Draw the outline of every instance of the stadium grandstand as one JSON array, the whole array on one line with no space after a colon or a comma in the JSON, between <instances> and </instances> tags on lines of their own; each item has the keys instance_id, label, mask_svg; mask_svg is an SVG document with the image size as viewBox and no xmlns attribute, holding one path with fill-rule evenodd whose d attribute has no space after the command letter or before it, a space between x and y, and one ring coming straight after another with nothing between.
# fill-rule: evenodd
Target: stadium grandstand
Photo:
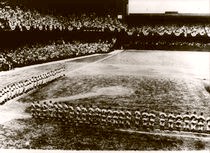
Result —
<instances>
[{"instance_id":1,"label":"stadium grandstand","mask_svg":"<svg viewBox=\"0 0 210 153\"><path fill-rule=\"evenodd\" d=\"M2 0L0 4L0 114L0 149L23 149L96 150L193 150L210 149L210 68L210 0L115 0L35 0Z\"/></svg>"}]
</instances>

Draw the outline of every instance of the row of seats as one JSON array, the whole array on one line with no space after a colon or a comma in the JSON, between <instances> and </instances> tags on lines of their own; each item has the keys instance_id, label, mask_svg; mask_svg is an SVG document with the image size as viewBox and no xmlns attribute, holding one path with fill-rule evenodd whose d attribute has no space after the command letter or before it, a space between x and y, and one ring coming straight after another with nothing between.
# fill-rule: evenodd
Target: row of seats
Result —
<instances>
[{"instance_id":1,"label":"row of seats","mask_svg":"<svg viewBox=\"0 0 210 153\"><path fill-rule=\"evenodd\" d=\"M187 112L188 113L182 114L175 114L171 113L167 114L163 112L150 112L146 110L142 111L138 110L116 109L110 108L100 108L96 106L76 105L67 103L63 103L48 101L43 102L36 102L32 103L30 110L34 118L38 120L60 121L66 124L81 126L88 126L104 128L119 129L149 130L151 131L157 129L164 130L193 132L210 133L210 117L205 118L201 112L198 116L195 112L191 114Z\"/></svg>"},{"instance_id":2,"label":"row of seats","mask_svg":"<svg viewBox=\"0 0 210 153\"><path fill-rule=\"evenodd\" d=\"M39 44L31 46L26 46L18 48L14 50L10 50L6 51L5 56L6 56L12 61L9 63L9 66L14 68L17 67L30 65L39 63L43 63L51 61L65 59L80 56L92 54L97 53L106 53L110 51L116 41L116 39L111 40L113 41L100 41L100 40L96 42L86 42L76 41L70 42L60 41L54 42L48 45L43 45Z\"/></svg>"},{"instance_id":3,"label":"row of seats","mask_svg":"<svg viewBox=\"0 0 210 153\"><path fill-rule=\"evenodd\" d=\"M64 74L65 69L64 67L60 67L58 68L43 74L36 76L34 76L25 80L10 84L4 87L0 90L0 105L2 105L6 103L8 101L17 97L21 95L37 88L46 84L63 76Z\"/></svg>"}]
</instances>

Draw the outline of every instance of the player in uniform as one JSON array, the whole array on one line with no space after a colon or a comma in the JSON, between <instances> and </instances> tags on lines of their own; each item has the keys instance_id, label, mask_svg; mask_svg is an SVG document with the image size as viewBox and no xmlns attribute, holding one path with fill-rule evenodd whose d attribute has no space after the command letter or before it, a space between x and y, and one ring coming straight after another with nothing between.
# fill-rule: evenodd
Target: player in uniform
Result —
<instances>
[{"instance_id":1,"label":"player in uniform","mask_svg":"<svg viewBox=\"0 0 210 153\"><path fill-rule=\"evenodd\" d=\"M154 130L155 128L155 122L156 116L154 112L152 112L148 114L149 120L149 124L148 125L150 130Z\"/></svg>"},{"instance_id":2,"label":"player in uniform","mask_svg":"<svg viewBox=\"0 0 210 153\"><path fill-rule=\"evenodd\" d=\"M121 128L122 125L121 120L121 110L119 108L117 111L117 127L120 128Z\"/></svg>"},{"instance_id":3,"label":"player in uniform","mask_svg":"<svg viewBox=\"0 0 210 153\"><path fill-rule=\"evenodd\" d=\"M107 116L106 111L107 111L104 107L101 111L101 127L104 128L106 127L106 118Z\"/></svg>"},{"instance_id":4,"label":"player in uniform","mask_svg":"<svg viewBox=\"0 0 210 153\"><path fill-rule=\"evenodd\" d=\"M30 107L30 112L33 118L34 117L35 119L35 114L36 108L35 103L32 103Z\"/></svg>"},{"instance_id":5,"label":"player in uniform","mask_svg":"<svg viewBox=\"0 0 210 153\"><path fill-rule=\"evenodd\" d=\"M17 83L15 83L14 86L14 98L17 97L17 93L18 89Z\"/></svg>"},{"instance_id":6,"label":"player in uniform","mask_svg":"<svg viewBox=\"0 0 210 153\"><path fill-rule=\"evenodd\" d=\"M149 116L147 115L149 115L147 110L146 110L142 112L142 125L144 130L147 130L149 123L148 125L149 120Z\"/></svg>"},{"instance_id":7,"label":"player in uniform","mask_svg":"<svg viewBox=\"0 0 210 153\"><path fill-rule=\"evenodd\" d=\"M175 116L175 123L176 129L177 131L181 131L182 127L182 123L183 119L181 114L179 112L178 115Z\"/></svg>"},{"instance_id":8,"label":"player in uniform","mask_svg":"<svg viewBox=\"0 0 210 153\"><path fill-rule=\"evenodd\" d=\"M118 116L118 112L119 111L115 110L113 112L113 119L112 117L113 121L113 126L114 128L118 128L119 126Z\"/></svg>"},{"instance_id":9,"label":"player in uniform","mask_svg":"<svg viewBox=\"0 0 210 153\"><path fill-rule=\"evenodd\" d=\"M31 85L31 89L32 91L35 87L35 77L32 77L31 79L32 83Z\"/></svg>"},{"instance_id":10,"label":"player in uniform","mask_svg":"<svg viewBox=\"0 0 210 153\"><path fill-rule=\"evenodd\" d=\"M31 83L31 79L28 79L27 87L27 91L28 93L31 89L30 90Z\"/></svg>"},{"instance_id":11,"label":"player in uniform","mask_svg":"<svg viewBox=\"0 0 210 153\"><path fill-rule=\"evenodd\" d=\"M57 103L58 102L54 103L54 109L53 114L53 118L55 122L58 122L58 118L59 110L59 105L58 107Z\"/></svg>"},{"instance_id":12,"label":"player in uniform","mask_svg":"<svg viewBox=\"0 0 210 153\"><path fill-rule=\"evenodd\" d=\"M15 99L18 95L17 96L18 88L17 83L15 83L14 86L14 97Z\"/></svg>"},{"instance_id":13,"label":"player in uniform","mask_svg":"<svg viewBox=\"0 0 210 153\"><path fill-rule=\"evenodd\" d=\"M15 90L14 91L14 98L18 97L18 85L17 84L19 83L15 83L14 86Z\"/></svg>"},{"instance_id":14,"label":"player in uniform","mask_svg":"<svg viewBox=\"0 0 210 153\"><path fill-rule=\"evenodd\" d=\"M81 105L81 113L82 123L85 127L88 123L87 122L87 110L85 106L83 105Z\"/></svg>"},{"instance_id":15,"label":"player in uniform","mask_svg":"<svg viewBox=\"0 0 210 153\"><path fill-rule=\"evenodd\" d=\"M48 106L47 112L48 116L48 118L51 122L53 119L53 107L54 109L52 101L49 101Z\"/></svg>"},{"instance_id":16,"label":"player in uniform","mask_svg":"<svg viewBox=\"0 0 210 153\"><path fill-rule=\"evenodd\" d=\"M29 91L33 89L33 79L31 77L29 80L29 88L28 86L29 90Z\"/></svg>"},{"instance_id":17,"label":"player in uniform","mask_svg":"<svg viewBox=\"0 0 210 153\"><path fill-rule=\"evenodd\" d=\"M159 122L160 130L164 130L166 125L166 121L167 115L165 113L161 112L159 115Z\"/></svg>"},{"instance_id":18,"label":"player in uniform","mask_svg":"<svg viewBox=\"0 0 210 153\"><path fill-rule=\"evenodd\" d=\"M184 128L185 131L189 131L190 129L190 117L189 112L185 112L187 113L183 116Z\"/></svg>"},{"instance_id":19,"label":"player in uniform","mask_svg":"<svg viewBox=\"0 0 210 153\"><path fill-rule=\"evenodd\" d=\"M49 78L49 73L47 73L49 72L45 73L45 82L44 80L46 86L47 82L48 84Z\"/></svg>"},{"instance_id":20,"label":"player in uniform","mask_svg":"<svg viewBox=\"0 0 210 153\"><path fill-rule=\"evenodd\" d=\"M198 121L198 117L195 111L191 116L190 118L191 122L191 124L190 128L191 132L195 132L197 127Z\"/></svg>"},{"instance_id":21,"label":"player in uniform","mask_svg":"<svg viewBox=\"0 0 210 153\"><path fill-rule=\"evenodd\" d=\"M42 108L41 115L40 119L43 120L47 119L48 118L47 113L48 107L46 101L44 101L41 105L41 110Z\"/></svg>"},{"instance_id":22,"label":"player in uniform","mask_svg":"<svg viewBox=\"0 0 210 153\"><path fill-rule=\"evenodd\" d=\"M94 114L94 110L92 106L93 105L90 105L88 111L88 115L89 125L92 126L93 126L93 122L94 120L93 119L93 114L94 116L93 112Z\"/></svg>"},{"instance_id":23,"label":"player in uniform","mask_svg":"<svg viewBox=\"0 0 210 153\"><path fill-rule=\"evenodd\" d=\"M11 87L11 99L15 98L15 84L12 84Z\"/></svg>"},{"instance_id":24,"label":"player in uniform","mask_svg":"<svg viewBox=\"0 0 210 153\"><path fill-rule=\"evenodd\" d=\"M80 115L79 119L80 118L79 122L80 126L84 126L85 120L84 118L85 116L84 112L85 114L84 110L84 106L83 105L79 105L80 109L80 113L79 117Z\"/></svg>"},{"instance_id":25,"label":"player in uniform","mask_svg":"<svg viewBox=\"0 0 210 153\"><path fill-rule=\"evenodd\" d=\"M94 120L95 124L95 127L99 127L98 126L100 127L101 123L101 109L100 108L96 106L95 111L95 122Z\"/></svg>"},{"instance_id":26,"label":"player in uniform","mask_svg":"<svg viewBox=\"0 0 210 153\"><path fill-rule=\"evenodd\" d=\"M0 104L1 106L4 102L3 97L3 91L1 89L0 94Z\"/></svg>"},{"instance_id":27,"label":"player in uniform","mask_svg":"<svg viewBox=\"0 0 210 153\"><path fill-rule=\"evenodd\" d=\"M34 118L39 119L41 115L41 107L39 101L36 101L34 104Z\"/></svg>"},{"instance_id":28,"label":"player in uniform","mask_svg":"<svg viewBox=\"0 0 210 153\"><path fill-rule=\"evenodd\" d=\"M204 130L205 119L203 115L203 113L201 113L198 117L198 125L197 123L198 129L197 127L198 131L199 132L203 132Z\"/></svg>"},{"instance_id":29,"label":"player in uniform","mask_svg":"<svg viewBox=\"0 0 210 153\"><path fill-rule=\"evenodd\" d=\"M8 85L6 86L7 92L7 101L10 100L10 86Z\"/></svg>"},{"instance_id":30,"label":"player in uniform","mask_svg":"<svg viewBox=\"0 0 210 153\"><path fill-rule=\"evenodd\" d=\"M132 116L131 111L127 110L125 112L126 119L125 122L125 127L129 129L130 127L131 129Z\"/></svg>"},{"instance_id":31,"label":"player in uniform","mask_svg":"<svg viewBox=\"0 0 210 153\"><path fill-rule=\"evenodd\" d=\"M4 95L6 95L4 87L1 91L1 104L4 104L6 102L5 98L6 96Z\"/></svg>"},{"instance_id":32,"label":"player in uniform","mask_svg":"<svg viewBox=\"0 0 210 153\"><path fill-rule=\"evenodd\" d=\"M125 122L125 114L124 109L121 109L119 112L119 126L120 128L124 128Z\"/></svg>"},{"instance_id":33,"label":"player in uniform","mask_svg":"<svg viewBox=\"0 0 210 153\"><path fill-rule=\"evenodd\" d=\"M115 125L114 117L114 113L115 113L113 109L110 109L109 113L110 123L110 128L113 129L114 129L114 123Z\"/></svg>"},{"instance_id":34,"label":"player in uniform","mask_svg":"<svg viewBox=\"0 0 210 153\"><path fill-rule=\"evenodd\" d=\"M90 126L95 127L97 123L96 119L97 121L97 110L98 108L94 106L93 106L92 119L91 117L92 125Z\"/></svg>"},{"instance_id":35,"label":"player in uniform","mask_svg":"<svg viewBox=\"0 0 210 153\"><path fill-rule=\"evenodd\" d=\"M41 75L37 76L37 87L41 86L40 85L40 80L41 80L40 76Z\"/></svg>"},{"instance_id":36,"label":"player in uniform","mask_svg":"<svg viewBox=\"0 0 210 153\"><path fill-rule=\"evenodd\" d=\"M6 86L4 89L4 102L6 103L8 100L8 91Z\"/></svg>"},{"instance_id":37,"label":"player in uniform","mask_svg":"<svg viewBox=\"0 0 210 153\"><path fill-rule=\"evenodd\" d=\"M175 117L173 113L169 113L168 118L168 126L169 130L173 130L174 128L174 123Z\"/></svg>"},{"instance_id":38,"label":"player in uniform","mask_svg":"<svg viewBox=\"0 0 210 153\"><path fill-rule=\"evenodd\" d=\"M141 113L139 109L135 111L134 114L134 125L137 130L139 130L141 123Z\"/></svg>"},{"instance_id":39,"label":"player in uniform","mask_svg":"<svg viewBox=\"0 0 210 153\"><path fill-rule=\"evenodd\" d=\"M9 99L10 93L8 86L6 86L6 97L5 101L6 103Z\"/></svg>"},{"instance_id":40,"label":"player in uniform","mask_svg":"<svg viewBox=\"0 0 210 153\"><path fill-rule=\"evenodd\" d=\"M9 90L9 99L10 101L13 97L13 94L14 88L13 84L12 84L8 86Z\"/></svg>"},{"instance_id":41,"label":"player in uniform","mask_svg":"<svg viewBox=\"0 0 210 153\"><path fill-rule=\"evenodd\" d=\"M57 105L57 119L59 122L63 121L63 108L62 104L58 102Z\"/></svg>"},{"instance_id":42,"label":"player in uniform","mask_svg":"<svg viewBox=\"0 0 210 153\"><path fill-rule=\"evenodd\" d=\"M107 113L108 114L107 119L107 127L111 129L113 128L112 125L112 120L113 112L111 108L109 106Z\"/></svg>"},{"instance_id":43,"label":"player in uniform","mask_svg":"<svg viewBox=\"0 0 210 153\"><path fill-rule=\"evenodd\" d=\"M63 113L63 117L62 121L66 124L68 124L68 120L70 119L68 119L69 115L68 117L69 109L69 108L67 104L63 103L63 111L62 115Z\"/></svg>"},{"instance_id":44,"label":"player in uniform","mask_svg":"<svg viewBox=\"0 0 210 153\"><path fill-rule=\"evenodd\" d=\"M207 117L206 120L206 130L209 135L210 133L210 117Z\"/></svg>"},{"instance_id":45,"label":"player in uniform","mask_svg":"<svg viewBox=\"0 0 210 153\"><path fill-rule=\"evenodd\" d=\"M18 82L18 96L22 95L21 94L22 89L21 88L21 82Z\"/></svg>"},{"instance_id":46,"label":"player in uniform","mask_svg":"<svg viewBox=\"0 0 210 153\"><path fill-rule=\"evenodd\" d=\"M42 74L43 81L42 84L43 85L47 84L46 83L46 74Z\"/></svg>"},{"instance_id":47,"label":"player in uniform","mask_svg":"<svg viewBox=\"0 0 210 153\"><path fill-rule=\"evenodd\" d=\"M104 127L108 127L108 118L109 112L107 108L105 108L104 115Z\"/></svg>"},{"instance_id":48,"label":"player in uniform","mask_svg":"<svg viewBox=\"0 0 210 153\"><path fill-rule=\"evenodd\" d=\"M75 110L76 116L76 126L80 126L82 122L81 113L81 109L79 105L75 107L77 108L75 109L76 111Z\"/></svg>"},{"instance_id":49,"label":"player in uniform","mask_svg":"<svg viewBox=\"0 0 210 153\"><path fill-rule=\"evenodd\" d=\"M83 110L83 119L86 126L90 125L89 124L88 119L88 111L86 107L84 107Z\"/></svg>"},{"instance_id":50,"label":"player in uniform","mask_svg":"<svg viewBox=\"0 0 210 153\"><path fill-rule=\"evenodd\" d=\"M75 116L74 111L74 107L70 104L68 104L68 124L73 125L74 123L74 119L75 117L74 114Z\"/></svg>"},{"instance_id":51,"label":"player in uniform","mask_svg":"<svg viewBox=\"0 0 210 153\"><path fill-rule=\"evenodd\" d=\"M24 93L27 93L27 88L28 80L24 80L23 85L24 83Z\"/></svg>"},{"instance_id":52,"label":"player in uniform","mask_svg":"<svg viewBox=\"0 0 210 153\"><path fill-rule=\"evenodd\" d=\"M21 82L21 96L25 91L25 87L23 82Z\"/></svg>"},{"instance_id":53,"label":"player in uniform","mask_svg":"<svg viewBox=\"0 0 210 153\"><path fill-rule=\"evenodd\" d=\"M43 86L44 84L44 75L42 75L44 74L40 75L40 86Z\"/></svg>"}]
</instances>

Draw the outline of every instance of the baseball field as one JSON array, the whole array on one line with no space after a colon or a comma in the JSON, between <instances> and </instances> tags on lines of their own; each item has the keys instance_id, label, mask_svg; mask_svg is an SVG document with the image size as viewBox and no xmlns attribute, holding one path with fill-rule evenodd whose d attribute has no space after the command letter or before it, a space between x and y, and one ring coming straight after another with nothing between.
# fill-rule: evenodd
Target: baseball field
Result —
<instances>
[{"instance_id":1,"label":"baseball field","mask_svg":"<svg viewBox=\"0 0 210 153\"><path fill-rule=\"evenodd\" d=\"M28 107L35 101L54 101L88 105L96 105L101 107L122 108L132 110L138 109L142 110L146 109L150 111L170 113L171 112L175 114L179 113L183 114L187 112L193 113L195 110L198 114L203 112L205 117L210 116L210 94L208 91L210 80L210 52L170 51L154 51L132 50L126 50L124 51L117 51L107 54L98 54L85 57L38 65L15 69L8 72L0 72L0 88L10 83L19 81L35 75L38 75L62 65L66 66L65 76L49 84L30 93L10 101L0 107L0 148L9 149L13 148L20 149L47 149L82 150L191 150L210 149L210 141L197 137L185 137L180 134L176 136L164 135L158 134L150 135L146 133L130 133L115 131L110 131L93 128L77 128L60 124L54 124L50 122L39 122L31 117Z\"/></svg>"}]
</instances>

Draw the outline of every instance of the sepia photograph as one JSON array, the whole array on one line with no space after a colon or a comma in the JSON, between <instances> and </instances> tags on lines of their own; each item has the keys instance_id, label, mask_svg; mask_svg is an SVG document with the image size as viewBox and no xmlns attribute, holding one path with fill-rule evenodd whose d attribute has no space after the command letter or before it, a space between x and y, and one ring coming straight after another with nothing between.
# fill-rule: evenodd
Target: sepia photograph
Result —
<instances>
[{"instance_id":1,"label":"sepia photograph","mask_svg":"<svg viewBox=\"0 0 210 153\"><path fill-rule=\"evenodd\" d=\"M11 150L16 151L56 151L60 152L64 151L203 151L210 150L210 0L0 0L0 152Z\"/></svg>"}]
</instances>

